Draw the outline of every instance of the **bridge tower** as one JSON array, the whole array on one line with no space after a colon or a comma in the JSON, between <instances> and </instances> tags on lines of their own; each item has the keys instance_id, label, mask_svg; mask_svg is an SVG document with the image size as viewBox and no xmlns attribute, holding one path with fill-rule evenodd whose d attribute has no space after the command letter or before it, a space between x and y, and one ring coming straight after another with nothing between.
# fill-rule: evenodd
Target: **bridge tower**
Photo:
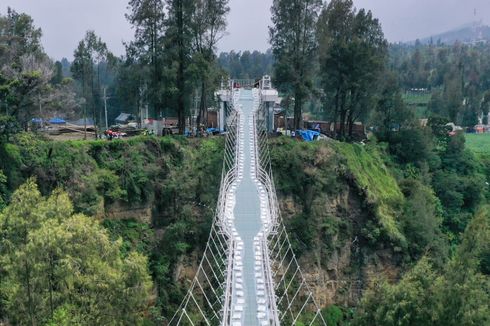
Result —
<instances>
[{"instance_id":1,"label":"bridge tower","mask_svg":"<svg viewBox=\"0 0 490 326\"><path fill-rule=\"evenodd\" d=\"M272 87L271 77L267 75L262 78L262 79L259 85L260 95L260 99L262 104L261 109L259 112L259 119L266 121L267 132L271 133L275 130L274 117L274 109L275 103L279 100L278 91Z\"/></svg>"}]
</instances>

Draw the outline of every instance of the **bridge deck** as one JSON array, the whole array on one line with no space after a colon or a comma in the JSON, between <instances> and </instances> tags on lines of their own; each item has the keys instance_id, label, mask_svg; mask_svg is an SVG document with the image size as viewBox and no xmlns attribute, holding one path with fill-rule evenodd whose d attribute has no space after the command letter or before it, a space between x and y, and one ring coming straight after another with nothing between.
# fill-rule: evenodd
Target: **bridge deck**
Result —
<instances>
[{"instance_id":1,"label":"bridge deck","mask_svg":"<svg viewBox=\"0 0 490 326\"><path fill-rule=\"evenodd\" d=\"M243 145L240 149L242 156L242 161L240 164L240 169L242 173L242 178L237 186L236 193L236 203L234 212L235 220L235 227L243 243L243 295L244 302L243 311L242 324L251 326L260 324L257 318L257 295L255 279L255 267L254 238L263 226L260 217L260 201L258 189L251 175L251 166L253 146L253 142L251 139L253 131L251 123L253 119L254 106L252 92L247 90L241 90L239 104L242 111L243 127ZM235 300L235 309L237 305Z\"/></svg>"}]
</instances>

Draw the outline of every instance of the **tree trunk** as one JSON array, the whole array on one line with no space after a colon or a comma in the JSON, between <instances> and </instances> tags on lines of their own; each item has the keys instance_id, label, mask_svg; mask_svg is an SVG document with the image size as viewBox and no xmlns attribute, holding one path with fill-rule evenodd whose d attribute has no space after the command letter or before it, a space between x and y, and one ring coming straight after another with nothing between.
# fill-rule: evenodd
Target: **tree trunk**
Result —
<instances>
[{"instance_id":1,"label":"tree trunk","mask_svg":"<svg viewBox=\"0 0 490 326\"><path fill-rule=\"evenodd\" d=\"M337 89L337 92L335 96L335 104L333 120L333 137L337 139L338 135L337 134L337 129L336 127L339 110L339 99L340 89ZM331 129L330 131L332 131Z\"/></svg>"},{"instance_id":2,"label":"tree trunk","mask_svg":"<svg viewBox=\"0 0 490 326\"><path fill-rule=\"evenodd\" d=\"M93 79L94 79L92 74L91 83L91 88L92 108L92 114L94 126L94 138L97 139L97 131L98 133L97 126L97 106L95 102L95 88Z\"/></svg>"},{"instance_id":3,"label":"tree trunk","mask_svg":"<svg viewBox=\"0 0 490 326\"><path fill-rule=\"evenodd\" d=\"M299 91L298 88L295 92L294 112L294 130L296 130L303 129L300 126L302 119L302 96Z\"/></svg>"},{"instance_id":4,"label":"tree trunk","mask_svg":"<svg viewBox=\"0 0 490 326\"><path fill-rule=\"evenodd\" d=\"M341 140L345 139L345 133L346 117L347 111L345 108L345 94L341 102L340 115L340 120L339 139Z\"/></svg>"},{"instance_id":5,"label":"tree trunk","mask_svg":"<svg viewBox=\"0 0 490 326\"><path fill-rule=\"evenodd\" d=\"M185 89L184 60L185 62L184 41L184 33L183 6L183 0L178 0L177 5L177 14L178 36L178 42L179 52L178 57L179 65L177 78L178 98L178 122L179 134L183 135L185 132Z\"/></svg>"},{"instance_id":6,"label":"tree trunk","mask_svg":"<svg viewBox=\"0 0 490 326\"><path fill-rule=\"evenodd\" d=\"M29 266L27 262L26 261L24 265L25 269L26 277L26 282L28 301L28 307L30 323L33 326L35 325L34 318L33 304L31 287L30 280L30 270Z\"/></svg>"},{"instance_id":7,"label":"tree trunk","mask_svg":"<svg viewBox=\"0 0 490 326\"><path fill-rule=\"evenodd\" d=\"M353 118L353 114L352 110L350 110L348 116L348 138L351 139L352 139L353 124L354 124Z\"/></svg>"},{"instance_id":8,"label":"tree trunk","mask_svg":"<svg viewBox=\"0 0 490 326\"><path fill-rule=\"evenodd\" d=\"M199 131L202 123L206 129L207 125L207 110L206 106L207 102L207 86L205 80L202 80L201 85L201 95L199 107L199 112L197 118L197 127Z\"/></svg>"}]
</instances>

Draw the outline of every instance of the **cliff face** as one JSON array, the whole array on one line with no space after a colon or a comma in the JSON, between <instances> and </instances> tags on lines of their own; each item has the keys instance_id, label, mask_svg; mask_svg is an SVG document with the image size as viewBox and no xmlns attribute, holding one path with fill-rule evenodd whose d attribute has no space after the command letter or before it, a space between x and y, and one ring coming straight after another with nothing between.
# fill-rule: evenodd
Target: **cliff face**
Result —
<instances>
[{"instance_id":1,"label":"cliff face","mask_svg":"<svg viewBox=\"0 0 490 326\"><path fill-rule=\"evenodd\" d=\"M380 158L379 153L367 150L358 145L319 142L309 144L293 142L283 137L271 140L271 152L274 175L278 191L282 215L292 237L294 246L306 277L314 289L317 300L323 307L332 304L347 306L355 306L359 301L363 291L373 279L382 276L396 281L400 273L400 255L397 248L403 240L403 235L399 228L397 218L400 213L399 202L403 198L396 182ZM384 189L373 182L364 181L359 178L359 174L372 175L382 178L386 186L395 189ZM379 212L389 212L383 215Z\"/></svg>"},{"instance_id":2,"label":"cliff face","mask_svg":"<svg viewBox=\"0 0 490 326\"><path fill-rule=\"evenodd\" d=\"M71 195L77 210L101 219L114 237L122 237L127 248L135 248L150 257L150 264L163 314L170 314L186 292L186 280L193 277L203 245L206 241L220 180L222 159L222 139L191 141L180 139L143 138L126 141L104 142L46 142L22 134L13 143L1 149L7 159L0 166L8 177L10 187L14 188L28 177L35 176L45 194L57 187L64 187ZM283 218L290 233L295 252L320 304L325 307L333 303L347 307L357 305L363 291L375 277L384 276L395 281L398 277L405 237L398 223L404 198L396 181L384 164L377 150L354 145L329 142L302 143L283 137L270 140L274 175Z\"/></svg>"},{"instance_id":3,"label":"cliff face","mask_svg":"<svg viewBox=\"0 0 490 326\"><path fill-rule=\"evenodd\" d=\"M10 143L0 145L0 170L6 175L8 188L12 192L28 178L35 177L43 194L49 194L56 188L61 187L69 193L76 211L84 213L100 220L114 238L122 237L124 252L135 249L147 255L158 298L157 302L164 316L171 314L179 304L187 288L186 278L191 278L197 267L198 257L207 238L219 188L221 175L224 138L199 139L140 137L126 140L102 141L80 141L58 142L41 140L35 135L26 133L15 136Z\"/></svg>"}]
</instances>

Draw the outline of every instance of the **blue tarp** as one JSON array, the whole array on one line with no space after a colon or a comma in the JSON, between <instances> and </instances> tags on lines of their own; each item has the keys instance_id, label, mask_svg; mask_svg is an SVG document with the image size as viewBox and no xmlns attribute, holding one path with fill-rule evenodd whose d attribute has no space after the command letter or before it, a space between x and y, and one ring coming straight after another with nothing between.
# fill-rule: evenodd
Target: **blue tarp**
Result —
<instances>
[{"instance_id":1,"label":"blue tarp","mask_svg":"<svg viewBox=\"0 0 490 326\"><path fill-rule=\"evenodd\" d=\"M35 124L42 124L43 120L40 118L32 118L31 122Z\"/></svg>"},{"instance_id":2,"label":"blue tarp","mask_svg":"<svg viewBox=\"0 0 490 326\"><path fill-rule=\"evenodd\" d=\"M310 142L315 140L320 134L320 132L312 130L298 130L296 131L297 135L299 133L306 142Z\"/></svg>"},{"instance_id":3,"label":"blue tarp","mask_svg":"<svg viewBox=\"0 0 490 326\"><path fill-rule=\"evenodd\" d=\"M51 119L50 118L49 123L54 124L64 124L67 122L63 119L59 118L56 117Z\"/></svg>"},{"instance_id":4,"label":"blue tarp","mask_svg":"<svg viewBox=\"0 0 490 326\"><path fill-rule=\"evenodd\" d=\"M207 130L206 130L208 134L211 134L220 133L220 130L217 128L207 128Z\"/></svg>"}]
</instances>

